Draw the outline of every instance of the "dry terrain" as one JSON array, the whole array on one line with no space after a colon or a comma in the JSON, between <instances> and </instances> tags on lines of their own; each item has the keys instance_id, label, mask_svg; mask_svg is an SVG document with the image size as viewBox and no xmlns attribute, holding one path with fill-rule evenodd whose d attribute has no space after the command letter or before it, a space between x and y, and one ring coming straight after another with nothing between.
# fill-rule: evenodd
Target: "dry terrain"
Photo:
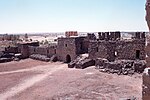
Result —
<instances>
[{"instance_id":1,"label":"dry terrain","mask_svg":"<svg viewBox=\"0 0 150 100\"><path fill-rule=\"evenodd\" d=\"M125 76L121 75L119 76L115 74L109 74L100 72L94 68L94 66L83 70L79 69L71 69L67 68L67 64L66 64L59 62L54 63L48 62L43 62L29 59L25 59L18 62L14 62L16 61L0 64L0 100L119 100L120 98L135 97L139 100L141 100L141 91L142 91L141 87L142 82L141 75L137 74L136 74L131 77L132 76Z\"/></svg>"}]
</instances>

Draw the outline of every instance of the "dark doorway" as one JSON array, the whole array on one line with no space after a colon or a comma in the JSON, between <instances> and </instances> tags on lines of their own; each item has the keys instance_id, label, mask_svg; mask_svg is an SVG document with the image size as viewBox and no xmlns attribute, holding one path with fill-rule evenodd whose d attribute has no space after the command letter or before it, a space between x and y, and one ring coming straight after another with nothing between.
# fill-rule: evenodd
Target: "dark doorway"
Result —
<instances>
[{"instance_id":1,"label":"dark doorway","mask_svg":"<svg viewBox=\"0 0 150 100\"><path fill-rule=\"evenodd\" d=\"M140 59L140 50L136 50L136 59Z\"/></svg>"},{"instance_id":2,"label":"dark doorway","mask_svg":"<svg viewBox=\"0 0 150 100\"><path fill-rule=\"evenodd\" d=\"M71 62L71 58L70 55L67 55L66 58L66 63L70 63Z\"/></svg>"}]
</instances>

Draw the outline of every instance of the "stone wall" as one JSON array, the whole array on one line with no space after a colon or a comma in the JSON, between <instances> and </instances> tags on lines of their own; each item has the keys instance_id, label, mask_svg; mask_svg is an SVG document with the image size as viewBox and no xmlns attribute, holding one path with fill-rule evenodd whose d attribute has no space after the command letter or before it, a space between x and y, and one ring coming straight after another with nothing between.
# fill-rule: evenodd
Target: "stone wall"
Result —
<instances>
[{"instance_id":1,"label":"stone wall","mask_svg":"<svg viewBox=\"0 0 150 100\"><path fill-rule=\"evenodd\" d=\"M89 48L89 58L93 59L100 58L104 58L109 60L110 61L114 61L115 59L114 53L115 49L115 42L109 41L90 41Z\"/></svg>"},{"instance_id":2,"label":"stone wall","mask_svg":"<svg viewBox=\"0 0 150 100\"><path fill-rule=\"evenodd\" d=\"M122 59L127 60L134 60L138 59L141 60L145 60L145 33L140 33L136 34L135 38L130 40L120 40L119 37L120 39L120 34L118 33L111 33L109 36L109 39L107 36L109 35L106 32L104 36L104 33L102 33L100 37L99 41L95 40L91 41L90 40L89 47L88 53L89 51L89 56L91 59L102 58L108 59L110 61L118 60ZM110 39L110 36L114 36L115 37L111 37ZM104 38L104 40L101 39Z\"/></svg>"},{"instance_id":3,"label":"stone wall","mask_svg":"<svg viewBox=\"0 0 150 100\"><path fill-rule=\"evenodd\" d=\"M56 54L57 54L58 60L65 62L69 62L67 60L67 56L70 57L71 60L75 59L77 55L76 54L76 45L75 41L76 43L76 38L72 37L68 38L58 38L58 42Z\"/></svg>"},{"instance_id":4,"label":"stone wall","mask_svg":"<svg viewBox=\"0 0 150 100\"><path fill-rule=\"evenodd\" d=\"M112 40L119 40L121 36L120 32L119 31L117 32L98 32L99 38L101 40L107 40L105 41Z\"/></svg>"},{"instance_id":5,"label":"stone wall","mask_svg":"<svg viewBox=\"0 0 150 100\"><path fill-rule=\"evenodd\" d=\"M25 43L20 43L16 44L18 45L18 51L22 54L22 58L28 58L30 54L29 50L29 46L39 46L39 42L27 42Z\"/></svg>"},{"instance_id":6,"label":"stone wall","mask_svg":"<svg viewBox=\"0 0 150 100\"><path fill-rule=\"evenodd\" d=\"M5 35L0 35L0 41L12 41L19 40L19 35L13 35L3 34Z\"/></svg>"},{"instance_id":7,"label":"stone wall","mask_svg":"<svg viewBox=\"0 0 150 100\"><path fill-rule=\"evenodd\" d=\"M48 56L46 57L51 57L56 54L56 46L45 46L47 47L43 46L37 46L39 47L33 46L29 46L29 51L30 55L34 54L38 54Z\"/></svg>"},{"instance_id":8,"label":"stone wall","mask_svg":"<svg viewBox=\"0 0 150 100\"><path fill-rule=\"evenodd\" d=\"M134 60L138 59L141 60L145 60L145 41L143 40L133 40L131 41L121 41L117 42L116 46L116 50L115 51L117 55L116 54L116 59L121 59L130 60Z\"/></svg>"},{"instance_id":9,"label":"stone wall","mask_svg":"<svg viewBox=\"0 0 150 100\"><path fill-rule=\"evenodd\" d=\"M67 56L70 57L71 60L73 60L80 54L86 53L88 49L88 40L87 42L86 37L70 37L68 38L58 38L58 43L56 52L58 57L58 60L65 62L69 62L67 60Z\"/></svg>"}]
</instances>

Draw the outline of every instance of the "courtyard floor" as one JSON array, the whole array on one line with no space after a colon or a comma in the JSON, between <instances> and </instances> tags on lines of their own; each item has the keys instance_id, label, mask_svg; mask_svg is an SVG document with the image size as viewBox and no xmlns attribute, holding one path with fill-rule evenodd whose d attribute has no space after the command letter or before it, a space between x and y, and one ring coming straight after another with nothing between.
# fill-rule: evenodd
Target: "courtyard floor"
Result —
<instances>
[{"instance_id":1,"label":"courtyard floor","mask_svg":"<svg viewBox=\"0 0 150 100\"><path fill-rule=\"evenodd\" d=\"M142 75L136 74L132 76L126 76L122 75L118 76L117 74L110 74L99 72L94 66L84 69L69 69L65 63L59 62L54 63L48 62L43 62L30 59L26 59L18 62L14 61L0 64L0 100L118 100L121 98L135 97L139 100L141 100L142 94Z\"/></svg>"}]
</instances>

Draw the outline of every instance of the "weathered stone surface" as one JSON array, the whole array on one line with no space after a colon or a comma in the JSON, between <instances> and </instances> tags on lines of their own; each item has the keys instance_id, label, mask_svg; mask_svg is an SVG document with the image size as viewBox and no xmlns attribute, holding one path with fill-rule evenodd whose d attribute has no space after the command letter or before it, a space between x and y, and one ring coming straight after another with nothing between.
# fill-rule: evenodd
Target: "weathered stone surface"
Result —
<instances>
[{"instance_id":1,"label":"weathered stone surface","mask_svg":"<svg viewBox=\"0 0 150 100\"><path fill-rule=\"evenodd\" d=\"M30 58L37 60L46 61L46 62L50 61L50 58L46 57L48 56L37 54L32 54L34 55L30 55Z\"/></svg>"},{"instance_id":2,"label":"weathered stone surface","mask_svg":"<svg viewBox=\"0 0 150 100\"><path fill-rule=\"evenodd\" d=\"M53 55L50 59L50 61L54 62L58 61L58 59L56 55Z\"/></svg>"},{"instance_id":3,"label":"weathered stone surface","mask_svg":"<svg viewBox=\"0 0 150 100\"><path fill-rule=\"evenodd\" d=\"M142 60L138 61L134 61L134 68L135 72L142 73L146 67L146 61L145 60Z\"/></svg>"},{"instance_id":4,"label":"weathered stone surface","mask_svg":"<svg viewBox=\"0 0 150 100\"><path fill-rule=\"evenodd\" d=\"M76 69L77 68L83 69L88 67L91 66L95 65L95 61L91 59L85 59L80 62L77 62L75 65Z\"/></svg>"},{"instance_id":5,"label":"weathered stone surface","mask_svg":"<svg viewBox=\"0 0 150 100\"><path fill-rule=\"evenodd\" d=\"M146 20L150 31L150 0L147 0L146 5Z\"/></svg>"},{"instance_id":6,"label":"weathered stone surface","mask_svg":"<svg viewBox=\"0 0 150 100\"><path fill-rule=\"evenodd\" d=\"M142 96L142 100L150 100L150 68L146 68L143 74L143 87Z\"/></svg>"},{"instance_id":7,"label":"weathered stone surface","mask_svg":"<svg viewBox=\"0 0 150 100\"><path fill-rule=\"evenodd\" d=\"M72 63L71 61L68 65L68 68L74 68L76 63L72 61Z\"/></svg>"},{"instance_id":8,"label":"weathered stone surface","mask_svg":"<svg viewBox=\"0 0 150 100\"><path fill-rule=\"evenodd\" d=\"M103 67L99 67L100 69L100 71L102 71L110 73L114 73L126 75L131 75L135 73L135 72L142 73L144 70L146 66L146 64L145 60L140 60L136 61L132 60L117 60L114 62L108 62L108 61L103 64ZM102 64L100 63L99 63L100 65ZM97 66L96 68L98 68Z\"/></svg>"},{"instance_id":9,"label":"weathered stone surface","mask_svg":"<svg viewBox=\"0 0 150 100\"><path fill-rule=\"evenodd\" d=\"M137 60L137 59L141 60L145 60L145 38L142 38L140 34L142 33L137 33L140 35L139 39L136 38L129 41L130 40L113 40L107 41L103 40L95 41L97 40L93 41L90 41L89 46L89 58L94 59L99 58L103 58L107 59L111 62L117 60L123 60L121 59L130 60Z\"/></svg>"},{"instance_id":10,"label":"weathered stone surface","mask_svg":"<svg viewBox=\"0 0 150 100\"><path fill-rule=\"evenodd\" d=\"M0 58L0 63L8 62L14 60L11 58Z\"/></svg>"},{"instance_id":11,"label":"weathered stone surface","mask_svg":"<svg viewBox=\"0 0 150 100\"><path fill-rule=\"evenodd\" d=\"M84 46L87 44L84 43L84 39L85 41L86 37L71 37L69 38L58 38L57 53L58 58L59 60L64 62L68 62L67 59L68 61L67 57L69 56L71 61L74 61L72 60L76 59L77 56L83 53L85 53L85 52L88 48L88 46Z\"/></svg>"},{"instance_id":12,"label":"weathered stone surface","mask_svg":"<svg viewBox=\"0 0 150 100\"><path fill-rule=\"evenodd\" d=\"M106 59L101 58L97 58L95 61L95 64L96 68L104 68L104 64L109 61Z\"/></svg>"}]
</instances>

